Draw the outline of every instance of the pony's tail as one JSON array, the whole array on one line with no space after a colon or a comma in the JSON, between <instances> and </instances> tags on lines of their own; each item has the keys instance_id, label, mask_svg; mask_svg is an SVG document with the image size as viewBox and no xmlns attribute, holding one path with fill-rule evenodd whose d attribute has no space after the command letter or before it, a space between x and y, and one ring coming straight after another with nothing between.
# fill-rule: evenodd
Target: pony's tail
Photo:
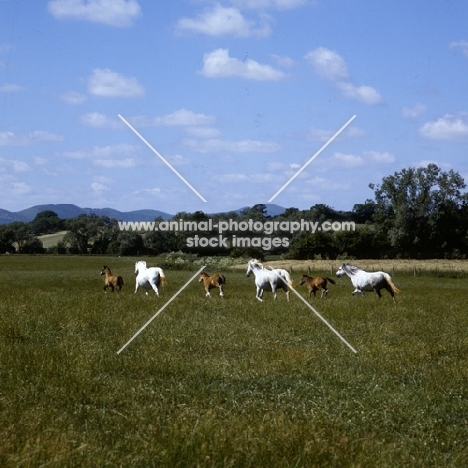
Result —
<instances>
[{"instance_id":1,"label":"pony's tail","mask_svg":"<svg viewBox=\"0 0 468 468\"><path fill-rule=\"evenodd\" d=\"M295 284L293 280L291 279L289 275L285 278L283 277L291 288L296 289L299 287L299 284Z\"/></svg>"},{"instance_id":2,"label":"pony's tail","mask_svg":"<svg viewBox=\"0 0 468 468\"><path fill-rule=\"evenodd\" d=\"M328 281L332 284L335 285L336 283L334 280L328 277L326 277L327 281Z\"/></svg>"},{"instance_id":3,"label":"pony's tail","mask_svg":"<svg viewBox=\"0 0 468 468\"><path fill-rule=\"evenodd\" d=\"M166 279L166 278L162 272L160 276L161 278L161 284L162 286L166 286L168 283Z\"/></svg>"},{"instance_id":4,"label":"pony's tail","mask_svg":"<svg viewBox=\"0 0 468 468\"><path fill-rule=\"evenodd\" d=\"M219 283L220 285L225 284L226 284L226 279L224 275L220 275L219 278Z\"/></svg>"},{"instance_id":5,"label":"pony's tail","mask_svg":"<svg viewBox=\"0 0 468 468\"><path fill-rule=\"evenodd\" d=\"M391 288L393 292L398 294L401 293L401 289L400 291L393 283L391 279L387 278L387 282L390 287Z\"/></svg>"},{"instance_id":6,"label":"pony's tail","mask_svg":"<svg viewBox=\"0 0 468 468\"><path fill-rule=\"evenodd\" d=\"M121 287L124 285L124 281L122 277L120 276L118 276L117 284Z\"/></svg>"}]
</instances>

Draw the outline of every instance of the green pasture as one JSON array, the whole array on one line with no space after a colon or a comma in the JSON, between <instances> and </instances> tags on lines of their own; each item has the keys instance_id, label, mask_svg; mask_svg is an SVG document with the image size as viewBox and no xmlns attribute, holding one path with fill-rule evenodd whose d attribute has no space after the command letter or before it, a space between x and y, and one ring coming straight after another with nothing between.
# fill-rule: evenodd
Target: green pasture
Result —
<instances>
[{"instance_id":1,"label":"green pasture","mask_svg":"<svg viewBox=\"0 0 468 468\"><path fill-rule=\"evenodd\" d=\"M373 294L354 298L349 278L339 278L326 299L312 298L310 303L358 350L356 355L293 294L288 304L282 290L275 304L270 292L260 304L255 298L254 278L246 278L244 271L224 271L227 281L224 300L213 290L211 299L205 298L201 285L194 281L120 354L116 353L197 270L166 270L168 284L158 297L134 292L133 258L53 256L1 256L0 265L0 467L404 467L468 467L468 278L444 276L396 274L393 281L402 291L395 304L385 290L380 300ZM104 263L126 280L122 293L104 293L100 272ZM298 283L301 273L293 273Z\"/></svg>"}]
</instances>

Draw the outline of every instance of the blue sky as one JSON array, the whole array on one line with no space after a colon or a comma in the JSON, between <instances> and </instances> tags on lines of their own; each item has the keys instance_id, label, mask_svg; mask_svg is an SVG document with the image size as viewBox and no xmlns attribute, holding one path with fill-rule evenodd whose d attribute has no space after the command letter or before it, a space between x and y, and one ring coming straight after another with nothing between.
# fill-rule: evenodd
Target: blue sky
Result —
<instances>
[{"instance_id":1,"label":"blue sky","mask_svg":"<svg viewBox=\"0 0 468 468\"><path fill-rule=\"evenodd\" d=\"M27 2L0 0L0 208L16 211L44 203L70 203L93 208L111 207L125 211L152 208L174 214L180 211L227 211L267 201L354 115L355 119L272 201L282 206L306 209L319 202L344 211L374 196L368 185L404 168L424 166L433 161L444 170L457 170L468 182L468 4L465 0L377 2L373 0L248 0L155 2L147 0L58 0ZM206 203L188 186L119 118L119 113L205 199Z\"/></svg>"}]
</instances>

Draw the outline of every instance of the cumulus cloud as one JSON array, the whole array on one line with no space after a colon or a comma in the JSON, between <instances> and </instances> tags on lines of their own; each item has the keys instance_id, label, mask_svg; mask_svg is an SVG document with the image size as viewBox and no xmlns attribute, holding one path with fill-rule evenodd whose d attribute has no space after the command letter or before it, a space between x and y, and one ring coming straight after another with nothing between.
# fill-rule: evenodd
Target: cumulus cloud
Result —
<instances>
[{"instance_id":1,"label":"cumulus cloud","mask_svg":"<svg viewBox=\"0 0 468 468\"><path fill-rule=\"evenodd\" d=\"M144 89L135 77L128 77L107 68L103 69L95 68L88 80L88 90L90 94L98 96L109 97L139 97L144 95L145 93Z\"/></svg>"},{"instance_id":2,"label":"cumulus cloud","mask_svg":"<svg viewBox=\"0 0 468 468\"><path fill-rule=\"evenodd\" d=\"M203 140L185 139L184 144L191 149L200 153L217 153L222 152L246 154L251 153L255 154L264 153L272 153L280 151L281 147L275 142L267 142L252 140L230 141L218 139L207 139Z\"/></svg>"},{"instance_id":3,"label":"cumulus cloud","mask_svg":"<svg viewBox=\"0 0 468 468\"><path fill-rule=\"evenodd\" d=\"M59 98L63 100L63 101L69 103L67 104L77 105L81 104L87 100L87 96L81 93L74 91L67 91L69 92L62 93Z\"/></svg>"},{"instance_id":4,"label":"cumulus cloud","mask_svg":"<svg viewBox=\"0 0 468 468\"><path fill-rule=\"evenodd\" d=\"M228 35L238 37L248 37L253 36L264 37L269 35L271 30L266 17L263 17L260 25L257 25L255 21L247 20L237 8L231 7L224 7L216 3L212 8L194 18L183 18L178 21L176 28L179 31L186 31L214 36L221 36Z\"/></svg>"},{"instance_id":5,"label":"cumulus cloud","mask_svg":"<svg viewBox=\"0 0 468 468\"><path fill-rule=\"evenodd\" d=\"M128 160L134 158L129 158L129 155L134 155L140 148L139 146L126 144L116 144L118 145L96 146L86 150L67 151L63 153L63 156L72 159L91 159L98 165L103 165L102 161L107 161L112 160L119 161L127 161L128 165ZM120 163L116 162L116 164L125 164L127 163Z\"/></svg>"},{"instance_id":6,"label":"cumulus cloud","mask_svg":"<svg viewBox=\"0 0 468 468\"><path fill-rule=\"evenodd\" d=\"M350 80L350 75L344 59L336 52L324 47L320 47L310 51L304 56L305 60L311 64L314 69L315 73L333 82L345 98L359 101L367 105L377 105L382 103L383 101L378 91L371 87L366 85L356 86Z\"/></svg>"},{"instance_id":7,"label":"cumulus cloud","mask_svg":"<svg viewBox=\"0 0 468 468\"><path fill-rule=\"evenodd\" d=\"M248 58L242 61L235 58L230 58L228 49L218 49L210 53L205 54L203 59L204 65L200 73L209 78L215 78L238 77L260 81L278 81L284 78L284 73L268 65L261 64L253 60Z\"/></svg>"},{"instance_id":8,"label":"cumulus cloud","mask_svg":"<svg viewBox=\"0 0 468 468\"><path fill-rule=\"evenodd\" d=\"M259 183L267 183L274 182L278 181L278 177L271 174L255 174L233 173L226 174L222 174L216 175L213 178L218 181L224 183L240 183L244 182Z\"/></svg>"},{"instance_id":9,"label":"cumulus cloud","mask_svg":"<svg viewBox=\"0 0 468 468\"><path fill-rule=\"evenodd\" d=\"M450 49L459 49L467 58L468 56L468 41L466 41L462 40L464 41L454 42L450 43L449 46Z\"/></svg>"},{"instance_id":10,"label":"cumulus cloud","mask_svg":"<svg viewBox=\"0 0 468 468\"><path fill-rule=\"evenodd\" d=\"M382 152L370 150L364 152L360 155L351 154L338 152L334 153L332 161L336 164L343 168L355 168L360 167L365 165L376 164L390 164L394 163L396 159L394 155L388 152Z\"/></svg>"},{"instance_id":11,"label":"cumulus cloud","mask_svg":"<svg viewBox=\"0 0 468 468\"><path fill-rule=\"evenodd\" d=\"M20 91L24 89L25 88L21 86L13 83L4 83L4 84L0 86L0 92L3 93L12 93Z\"/></svg>"},{"instance_id":12,"label":"cumulus cloud","mask_svg":"<svg viewBox=\"0 0 468 468\"><path fill-rule=\"evenodd\" d=\"M85 126L95 128L110 128L114 129L119 128L123 128L124 126L123 122L117 118L111 118L97 112L93 112L91 113L85 114L80 117L80 123Z\"/></svg>"},{"instance_id":13,"label":"cumulus cloud","mask_svg":"<svg viewBox=\"0 0 468 468\"><path fill-rule=\"evenodd\" d=\"M64 140L62 136L45 131L34 131L26 135L18 135L13 132L8 131L6 132L0 132L0 146L24 146L43 141L56 142Z\"/></svg>"},{"instance_id":14,"label":"cumulus cloud","mask_svg":"<svg viewBox=\"0 0 468 468\"><path fill-rule=\"evenodd\" d=\"M287 56L272 54L272 58L274 58L278 65L283 67L286 68L291 68L294 64L294 60L291 58Z\"/></svg>"},{"instance_id":15,"label":"cumulus cloud","mask_svg":"<svg viewBox=\"0 0 468 468\"><path fill-rule=\"evenodd\" d=\"M337 84L338 88L342 91L343 96L350 99L356 100L368 105L377 105L382 103L382 99L379 93L373 88L369 86L356 86L351 83L341 82Z\"/></svg>"},{"instance_id":16,"label":"cumulus cloud","mask_svg":"<svg viewBox=\"0 0 468 468\"><path fill-rule=\"evenodd\" d=\"M419 117L426 112L427 108L424 104L418 103L411 107L403 107L402 110L402 114L403 118L408 119L415 119Z\"/></svg>"},{"instance_id":17,"label":"cumulus cloud","mask_svg":"<svg viewBox=\"0 0 468 468\"><path fill-rule=\"evenodd\" d=\"M310 51L305 55L305 59L312 65L316 73L333 81L341 81L349 78L349 74L344 59L336 52L324 47L320 47Z\"/></svg>"},{"instance_id":18,"label":"cumulus cloud","mask_svg":"<svg viewBox=\"0 0 468 468\"><path fill-rule=\"evenodd\" d=\"M194 112L183 108L167 115L150 118L142 116L138 116L129 118L132 124L139 127L162 126L166 127L183 126L192 127L213 125L215 122L215 118L208 115Z\"/></svg>"},{"instance_id":19,"label":"cumulus cloud","mask_svg":"<svg viewBox=\"0 0 468 468\"><path fill-rule=\"evenodd\" d=\"M188 127L186 131L191 136L196 138L209 139L215 139L219 137L221 133L218 129L211 127L201 127L197 126L199 127Z\"/></svg>"},{"instance_id":20,"label":"cumulus cloud","mask_svg":"<svg viewBox=\"0 0 468 468\"><path fill-rule=\"evenodd\" d=\"M307 139L313 141L327 142L333 135L337 132L338 128L334 130L324 129L312 127L307 131ZM360 128L355 126L349 126L336 138L351 137L361 137L366 135L366 132Z\"/></svg>"},{"instance_id":21,"label":"cumulus cloud","mask_svg":"<svg viewBox=\"0 0 468 468\"><path fill-rule=\"evenodd\" d=\"M18 160L6 159L0 157L0 170L3 170L15 172L24 172L29 171L30 167L26 162Z\"/></svg>"},{"instance_id":22,"label":"cumulus cloud","mask_svg":"<svg viewBox=\"0 0 468 468\"><path fill-rule=\"evenodd\" d=\"M48 2L48 10L56 19L70 19L83 20L118 27L128 27L133 25L135 20L141 16L141 8L136 0L52 0Z\"/></svg>"},{"instance_id":23,"label":"cumulus cloud","mask_svg":"<svg viewBox=\"0 0 468 468\"><path fill-rule=\"evenodd\" d=\"M468 113L464 112L456 115L447 114L440 118L434 121L426 122L419 130L420 135L430 140L449 141L463 141L468 140Z\"/></svg>"},{"instance_id":24,"label":"cumulus cloud","mask_svg":"<svg viewBox=\"0 0 468 468\"><path fill-rule=\"evenodd\" d=\"M303 6L307 3L316 4L315 0L313 0L310 2L306 2L303 0L232 0L233 4L241 8L256 9L260 9L262 10L272 8L279 10L294 9Z\"/></svg>"}]
</instances>

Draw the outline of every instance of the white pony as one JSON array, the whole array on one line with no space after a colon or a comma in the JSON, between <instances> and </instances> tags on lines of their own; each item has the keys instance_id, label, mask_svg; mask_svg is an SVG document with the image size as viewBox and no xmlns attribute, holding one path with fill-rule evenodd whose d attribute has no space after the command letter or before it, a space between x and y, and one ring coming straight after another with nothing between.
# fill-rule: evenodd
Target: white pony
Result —
<instances>
[{"instance_id":1,"label":"white pony","mask_svg":"<svg viewBox=\"0 0 468 468\"><path fill-rule=\"evenodd\" d=\"M246 274L248 278L253 271L255 277L256 293L256 297L259 301L263 301L262 296L264 291L269 291L273 292L275 301L277 298L277 289L283 289L286 293L287 300L289 301L289 287L293 286L289 273L285 270L281 269L276 269L268 270L264 269L262 264L257 259L252 259L248 262Z\"/></svg>"},{"instance_id":2,"label":"white pony","mask_svg":"<svg viewBox=\"0 0 468 468\"><path fill-rule=\"evenodd\" d=\"M160 284L166 285L167 283L163 270L159 267L155 267L147 268L145 261L139 261L135 263L135 267L136 285L135 292L136 294L140 286L146 290L146 295L148 295L148 291L152 288L155 292L158 297L159 295L159 289Z\"/></svg>"},{"instance_id":3,"label":"white pony","mask_svg":"<svg viewBox=\"0 0 468 468\"><path fill-rule=\"evenodd\" d=\"M381 271L371 273L367 272L352 264L345 263L340 266L336 273L336 277L340 277L346 274L349 276L355 289L352 294L359 293L364 297L364 291L370 292L371 291L375 291L380 299L381 296L380 289L386 289L395 301L395 293L399 293L401 292L393 283L389 274Z\"/></svg>"}]
</instances>

